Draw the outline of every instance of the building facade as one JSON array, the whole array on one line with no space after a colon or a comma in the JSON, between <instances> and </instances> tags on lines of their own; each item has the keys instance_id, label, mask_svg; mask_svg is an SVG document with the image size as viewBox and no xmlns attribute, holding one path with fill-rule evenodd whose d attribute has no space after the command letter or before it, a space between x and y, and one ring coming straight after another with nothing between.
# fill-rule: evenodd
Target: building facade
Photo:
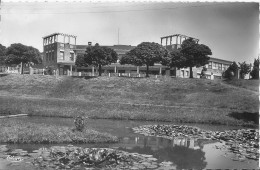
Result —
<instances>
[{"instance_id":1,"label":"building facade","mask_svg":"<svg viewBox=\"0 0 260 170\"><path fill-rule=\"evenodd\" d=\"M94 72L98 70L93 67L75 67L76 56L79 54L84 54L87 47L92 44L90 43L87 45L76 45L76 36L60 33L56 33L43 37L43 66L52 68L56 74L63 75L72 75L72 72ZM102 67L102 72L107 73L145 74L146 70L145 66L124 65L120 65L119 62L122 56L135 47L136 46L124 45L115 45L113 46L105 46L114 50L118 55L119 60L115 63ZM214 58L210 58L209 63L205 66L207 69L206 73L206 78L210 79L221 78L223 71L225 71L232 62L230 61ZM153 66L149 67L149 74L160 75L165 75L169 76L187 78L190 76L190 72L188 68L183 68L179 69L175 68L169 68L160 64L156 64ZM184 35L179 34L175 34L169 36L161 37L161 45L165 47L166 49L171 50L179 48L183 41L188 38L192 38ZM198 68L194 67L193 70L193 78L200 78L202 67ZM200 40L193 38L197 42Z\"/></svg>"},{"instance_id":2,"label":"building facade","mask_svg":"<svg viewBox=\"0 0 260 170\"><path fill-rule=\"evenodd\" d=\"M76 51L76 37L77 36L60 33L56 33L43 37L43 66L52 68L57 74L62 75L68 75L68 73L73 71L73 67L75 71Z\"/></svg>"},{"instance_id":3,"label":"building facade","mask_svg":"<svg viewBox=\"0 0 260 170\"><path fill-rule=\"evenodd\" d=\"M213 79L220 78L222 77L222 73L227 69L232 62L227 60L219 59L210 57L209 62L210 63L205 65L205 66L207 69L207 71L205 73L207 79ZM180 48L183 41L189 38L193 39L194 40L198 43L199 41L199 39L180 34L176 34L172 35L161 37L161 45L165 48L170 51L176 49ZM179 68L181 69L175 68L171 68L169 72L170 76L179 77L185 78L190 77L190 72L189 68ZM200 68L193 67L192 69L194 78L200 78L201 76L201 72L203 67L198 67Z\"/></svg>"}]
</instances>

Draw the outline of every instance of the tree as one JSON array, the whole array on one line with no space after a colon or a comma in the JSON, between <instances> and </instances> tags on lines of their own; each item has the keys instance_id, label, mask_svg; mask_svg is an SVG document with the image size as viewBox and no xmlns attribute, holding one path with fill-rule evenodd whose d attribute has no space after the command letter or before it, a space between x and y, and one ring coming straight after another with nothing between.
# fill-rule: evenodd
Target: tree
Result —
<instances>
[{"instance_id":1,"label":"tree","mask_svg":"<svg viewBox=\"0 0 260 170\"><path fill-rule=\"evenodd\" d=\"M99 46L99 44L95 44L95 46L91 46L87 47L85 54L77 56L76 63L77 66L91 66L89 65L95 66L99 68L99 76L101 76L102 70L102 66L111 64L112 63L117 61L118 56L116 52L112 49L111 48L103 47Z\"/></svg>"},{"instance_id":2,"label":"tree","mask_svg":"<svg viewBox=\"0 0 260 170\"><path fill-rule=\"evenodd\" d=\"M175 49L171 51L167 56L163 58L162 65L163 65L167 66L171 68L174 67L181 68L185 67L186 58L183 56L180 50L181 49Z\"/></svg>"},{"instance_id":3,"label":"tree","mask_svg":"<svg viewBox=\"0 0 260 170\"><path fill-rule=\"evenodd\" d=\"M41 59L39 50L33 47L24 45L19 43L17 44L11 44L11 46L6 49L6 56L5 63L8 64L20 64L21 62L21 74L23 74L23 68L24 64L37 64L41 63Z\"/></svg>"},{"instance_id":4,"label":"tree","mask_svg":"<svg viewBox=\"0 0 260 170\"><path fill-rule=\"evenodd\" d=\"M240 78L243 79L244 79L245 75L249 73L250 73L251 70L250 65L245 63L245 61L241 63L239 63L240 74Z\"/></svg>"},{"instance_id":5,"label":"tree","mask_svg":"<svg viewBox=\"0 0 260 170\"><path fill-rule=\"evenodd\" d=\"M206 79L206 74L205 73L207 70L208 69L204 66L201 71L200 79L201 78Z\"/></svg>"},{"instance_id":6,"label":"tree","mask_svg":"<svg viewBox=\"0 0 260 170\"><path fill-rule=\"evenodd\" d=\"M253 68L251 72L250 71L250 75L252 76L252 79L259 79L259 58L257 59L255 59L253 64Z\"/></svg>"},{"instance_id":7,"label":"tree","mask_svg":"<svg viewBox=\"0 0 260 170\"><path fill-rule=\"evenodd\" d=\"M180 52L182 54L183 58L180 63L179 68L182 67L189 67L190 69L190 78L194 78L193 77L192 67L196 66L197 67L203 66L206 64L208 64L208 60L211 58L207 56L210 55L212 55L211 49L207 46L203 44L198 44L194 39L190 38L188 39L183 41ZM178 68L178 65L177 66Z\"/></svg>"},{"instance_id":8,"label":"tree","mask_svg":"<svg viewBox=\"0 0 260 170\"><path fill-rule=\"evenodd\" d=\"M6 56L5 58L6 47L1 44L0 45L0 65L4 65L5 64L5 60Z\"/></svg>"},{"instance_id":9,"label":"tree","mask_svg":"<svg viewBox=\"0 0 260 170\"><path fill-rule=\"evenodd\" d=\"M222 76L225 78L229 79L233 79L235 76L239 68L239 67L236 62L233 62L227 69L225 72L224 71Z\"/></svg>"},{"instance_id":10,"label":"tree","mask_svg":"<svg viewBox=\"0 0 260 170\"><path fill-rule=\"evenodd\" d=\"M121 64L132 64L136 66L141 66L145 65L146 67L146 77L149 77L149 66L153 66L155 62L156 63L162 62L164 57L167 57L168 53L168 51L160 45L158 43L150 42L142 42L142 43L138 45L138 46L126 53L126 55L121 58L120 63Z\"/></svg>"}]
</instances>

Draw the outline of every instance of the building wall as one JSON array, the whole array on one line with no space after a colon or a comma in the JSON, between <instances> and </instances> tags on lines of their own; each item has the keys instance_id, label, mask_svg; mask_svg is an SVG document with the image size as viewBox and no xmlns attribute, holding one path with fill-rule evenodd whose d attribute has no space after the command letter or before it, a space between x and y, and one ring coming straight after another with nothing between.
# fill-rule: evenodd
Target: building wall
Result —
<instances>
[{"instance_id":1,"label":"building wall","mask_svg":"<svg viewBox=\"0 0 260 170\"><path fill-rule=\"evenodd\" d=\"M76 71L75 63L76 59L76 55L79 54L85 53L86 49L89 45L74 45L67 42L58 42L54 40L50 44L44 45L43 60L43 65L52 67L55 69L60 69L60 74L67 74L67 72L73 65ZM208 69L205 73L208 79L221 78L222 74L228 67L232 62L230 61L214 58L210 58L209 62L210 63L204 66ZM183 68L179 69L175 68L168 68L159 64L155 64L157 65L149 67L150 74L163 74L170 76L186 78L190 77L190 72L189 68ZM103 67L103 72L112 72L123 73L137 73L137 67L132 65L120 65L119 63L115 63L110 66ZM124 45L116 45L112 46L105 46L113 49L118 53L119 59L123 56L129 51L134 48L134 46ZM200 68L193 67L193 78L200 78L201 71L203 67L198 67ZM165 47L170 50L179 48L180 44L173 44ZM139 67L139 73L145 73L147 67L143 66L144 67ZM92 70L92 67L86 67L84 68L78 68L78 70ZM74 56L73 58L71 55L72 53Z\"/></svg>"}]
</instances>

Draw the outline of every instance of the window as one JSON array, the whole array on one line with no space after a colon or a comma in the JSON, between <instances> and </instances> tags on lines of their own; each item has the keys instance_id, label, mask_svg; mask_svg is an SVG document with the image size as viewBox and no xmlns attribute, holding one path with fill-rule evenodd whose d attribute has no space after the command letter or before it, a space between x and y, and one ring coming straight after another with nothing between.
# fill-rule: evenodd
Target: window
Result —
<instances>
[{"instance_id":1,"label":"window","mask_svg":"<svg viewBox=\"0 0 260 170\"><path fill-rule=\"evenodd\" d=\"M212 69L212 62L209 62L208 67L210 69Z\"/></svg>"},{"instance_id":2,"label":"window","mask_svg":"<svg viewBox=\"0 0 260 170\"><path fill-rule=\"evenodd\" d=\"M48 53L46 53L46 63L48 60Z\"/></svg>"},{"instance_id":3,"label":"window","mask_svg":"<svg viewBox=\"0 0 260 170\"><path fill-rule=\"evenodd\" d=\"M64 51L60 51L60 59L63 60L64 60Z\"/></svg>"},{"instance_id":4,"label":"window","mask_svg":"<svg viewBox=\"0 0 260 170\"><path fill-rule=\"evenodd\" d=\"M213 62L213 69L216 69L217 67L217 63Z\"/></svg>"},{"instance_id":5,"label":"window","mask_svg":"<svg viewBox=\"0 0 260 170\"><path fill-rule=\"evenodd\" d=\"M52 61L54 61L54 51L52 51Z\"/></svg>"},{"instance_id":6,"label":"window","mask_svg":"<svg viewBox=\"0 0 260 170\"><path fill-rule=\"evenodd\" d=\"M218 70L222 70L222 64L220 63L218 63Z\"/></svg>"},{"instance_id":7,"label":"window","mask_svg":"<svg viewBox=\"0 0 260 170\"><path fill-rule=\"evenodd\" d=\"M70 57L71 61L74 61L74 53L70 53Z\"/></svg>"},{"instance_id":8,"label":"window","mask_svg":"<svg viewBox=\"0 0 260 170\"><path fill-rule=\"evenodd\" d=\"M64 47L64 44L62 43L61 42L60 47Z\"/></svg>"},{"instance_id":9,"label":"window","mask_svg":"<svg viewBox=\"0 0 260 170\"><path fill-rule=\"evenodd\" d=\"M186 76L189 76L189 71L186 71Z\"/></svg>"}]
</instances>

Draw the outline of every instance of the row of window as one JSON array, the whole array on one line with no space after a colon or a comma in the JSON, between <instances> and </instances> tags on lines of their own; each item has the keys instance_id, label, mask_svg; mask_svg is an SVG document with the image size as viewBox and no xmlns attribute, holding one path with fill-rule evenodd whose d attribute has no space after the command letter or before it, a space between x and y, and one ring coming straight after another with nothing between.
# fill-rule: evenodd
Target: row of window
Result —
<instances>
[{"instance_id":1,"label":"row of window","mask_svg":"<svg viewBox=\"0 0 260 170\"><path fill-rule=\"evenodd\" d=\"M46 52L46 62L50 61L54 61L54 51L50 52Z\"/></svg>"},{"instance_id":2,"label":"row of window","mask_svg":"<svg viewBox=\"0 0 260 170\"><path fill-rule=\"evenodd\" d=\"M58 59L62 60L66 60L65 59L64 51L60 51L60 58ZM73 52L70 52L70 61L74 61L75 55Z\"/></svg>"},{"instance_id":3,"label":"row of window","mask_svg":"<svg viewBox=\"0 0 260 170\"><path fill-rule=\"evenodd\" d=\"M224 64L213 62L208 62L210 63L206 65L206 68L212 69L225 70L230 66L226 64Z\"/></svg>"}]
</instances>

